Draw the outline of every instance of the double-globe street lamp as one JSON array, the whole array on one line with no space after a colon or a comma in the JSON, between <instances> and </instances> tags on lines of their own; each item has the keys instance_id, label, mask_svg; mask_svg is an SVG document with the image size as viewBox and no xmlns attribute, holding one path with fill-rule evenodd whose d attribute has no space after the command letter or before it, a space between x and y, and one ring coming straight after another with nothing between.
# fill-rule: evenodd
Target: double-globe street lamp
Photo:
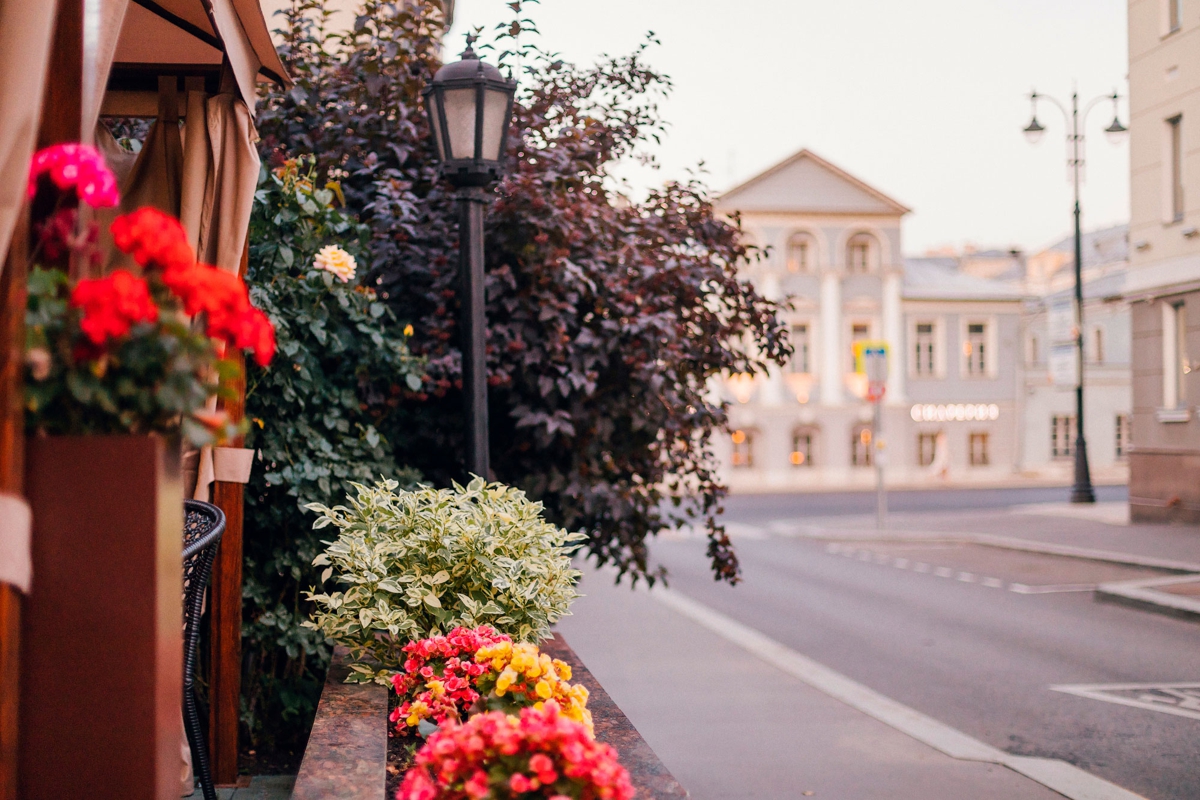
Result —
<instances>
[{"instance_id":1,"label":"double-globe street lamp","mask_svg":"<svg viewBox=\"0 0 1200 800\"><path fill-rule=\"evenodd\" d=\"M491 198L486 188L503 174L516 81L505 79L497 68L480 60L471 47L475 37L467 36L467 47L458 61L441 67L423 93L442 174L455 188L459 211L459 257L461 288L462 376L467 435L466 472L489 479L489 467L483 221L485 207Z\"/></svg>"},{"instance_id":2,"label":"double-globe street lamp","mask_svg":"<svg viewBox=\"0 0 1200 800\"><path fill-rule=\"evenodd\" d=\"M1046 129L1037 120L1038 100L1049 101L1061 111L1070 129L1068 137L1068 166L1071 171L1074 195L1074 331L1076 366L1076 439L1074 451L1074 481L1070 498L1073 503L1095 503L1095 495L1090 476L1084 430L1084 360L1080 183L1084 160L1084 133L1087 115L1097 103L1108 100L1113 102L1113 121L1104 131L1111 142L1118 142L1128 130L1119 120L1117 104L1119 99L1118 92L1093 98L1080 114L1078 92L1072 92L1070 113L1057 99L1033 91L1030 95L1032 107L1032 119L1023 130L1032 145L1040 141Z\"/></svg>"}]
</instances>

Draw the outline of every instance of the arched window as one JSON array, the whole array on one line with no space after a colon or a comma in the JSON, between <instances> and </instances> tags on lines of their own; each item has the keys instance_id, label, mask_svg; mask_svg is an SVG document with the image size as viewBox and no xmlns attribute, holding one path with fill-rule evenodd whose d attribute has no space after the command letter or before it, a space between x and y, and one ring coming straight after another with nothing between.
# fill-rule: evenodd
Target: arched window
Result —
<instances>
[{"instance_id":1,"label":"arched window","mask_svg":"<svg viewBox=\"0 0 1200 800\"><path fill-rule=\"evenodd\" d=\"M847 272L854 274L863 274L873 271L876 267L879 259L878 244L872 234L858 233L851 237L848 243L846 256Z\"/></svg>"},{"instance_id":2,"label":"arched window","mask_svg":"<svg viewBox=\"0 0 1200 800\"><path fill-rule=\"evenodd\" d=\"M806 233L795 233L788 239L786 253L786 267L788 272L799 273L811 271L815 265L816 252L815 243L812 236Z\"/></svg>"}]
</instances>

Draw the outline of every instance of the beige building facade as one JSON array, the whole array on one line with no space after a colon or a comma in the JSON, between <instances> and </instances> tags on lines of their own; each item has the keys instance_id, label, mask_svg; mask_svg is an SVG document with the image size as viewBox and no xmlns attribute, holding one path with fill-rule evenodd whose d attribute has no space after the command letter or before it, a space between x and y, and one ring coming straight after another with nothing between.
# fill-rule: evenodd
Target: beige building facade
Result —
<instances>
[{"instance_id":1,"label":"beige building facade","mask_svg":"<svg viewBox=\"0 0 1200 800\"><path fill-rule=\"evenodd\" d=\"M1200 521L1200 319L1200 0L1130 0L1128 7L1130 110L1131 206L1129 266L1124 291L1132 312L1133 445L1129 452L1131 517L1139 521Z\"/></svg>"},{"instance_id":2,"label":"beige building facade","mask_svg":"<svg viewBox=\"0 0 1200 800\"><path fill-rule=\"evenodd\" d=\"M887 388L882 411L885 470L889 484L940 483L948 479L993 482L1012 474L1016 461L1016 376L1021 306L1020 292L932 259L907 263L902 254L901 220L910 209L810 151L803 150L724 194L717 203L721 212L739 214L747 240L765 250L765 257L743 268L741 275L769 299L792 298L793 308L785 317L795 353L789 363L765 376L729 376L714 388L730 406L731 434L717 445L724 477L734 491L752 492L873 486L879 449L872 439L872 405L865 400L865 376L854 373L854 342L885 340L890 350Z\"/></svg>"}]
</instances>

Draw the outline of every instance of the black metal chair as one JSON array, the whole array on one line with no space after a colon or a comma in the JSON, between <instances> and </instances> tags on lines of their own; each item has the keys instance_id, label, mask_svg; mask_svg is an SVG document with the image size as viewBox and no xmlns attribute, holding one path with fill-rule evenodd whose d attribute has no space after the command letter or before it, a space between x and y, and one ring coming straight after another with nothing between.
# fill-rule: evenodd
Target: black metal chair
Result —
<instances>
[{"instance_id":1,"label":"black metal chair","mask_svg":"<svg viewBox=\"0 0 1200 800\"><path fill-rule=\"evenodd\" d=\"M214 505L196 500L185 500L185 516L183 561L184 613L184 651L183 694L184 726L192 757L194 777L203 794L204 800L218 800L212 777L208 751L198 713L194 686L205 593L211 574L215 554L226 525L225 514Z\"/></svg>"}]
</instances>

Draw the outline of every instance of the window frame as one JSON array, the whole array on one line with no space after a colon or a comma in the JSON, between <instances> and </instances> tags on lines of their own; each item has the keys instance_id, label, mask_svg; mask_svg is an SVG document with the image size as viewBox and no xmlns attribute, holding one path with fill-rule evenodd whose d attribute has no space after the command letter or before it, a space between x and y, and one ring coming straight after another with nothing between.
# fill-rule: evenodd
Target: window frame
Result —
<instances>
[{"instance_id":1,"label":"window frame","mask_svg":"<svg viewBox=\"0 0 1200 800\"><path fill-rule=\"evenodd\" d=\"M792 433L792 444L789 459L791 467L799 469L810 468L814 466L815 458L814 454L818 433L816 428L809 426L802 426L794 429ZM803 451L798 446L801 440L805 440ZM798 460L796 455L803 452L803 457Z\"/></svg>"},{"instance_id":2,"label":"window frame","mask_svg":"<svg viewBox=\"0 0 1200 800\"><path fill-rule=\"evenodd\" d=\"M850 460L852 468L869 468L874 466L873 439L872 426L868 423L859 423L852 426L851 431L851 456ZM864 440L863 435L865 431L868 435Z\"/></svg>"},{"instance_id":3,"label":"window frame","mask_svg":"<svg viewBox=\"0 0 1200 800\"><path fill-rule=\"evenodd\" d=\"M1184 150L1183 141L1182 113L1178 113L1166 119L1165 155L1164 208L1168 213L1164 214L1165 224L1171 225L1183 222L1185 214L1185 191L1183 169Z\"/></svg>"},{"instance_id":4,"label":"window frame","mask_svg":"<svg viewBox=\"0 0 1200 800\"><path fill-rule=\"evenodd\" d=\"M1076 417L1072 414L1053 414L1051 418L1050 453L1051 459L1063 460L1073 458L1075 453L1075 440L1077 433ZM1058 445L1060 427L1065 433L1065 445Z\"/></svg>"},{"instance_id":5,"label":"window frame","mask_svg":"<svg viewBox=\"0 0 1200 800\"><path fill-rule=\"evenodd\" d=\"M909 341L907 367L909 377L916 379L939 379L945 377L945 356L946 350L944 321L942 317L916 316L910 318L908 329L909 333ZM921 335L918 330L920 325L932 325L932 372L922 372L919 368L917 352L918 340Z\"/></svg>"},{"instance_id":6,"label":"window frame","mask_svg":"<svg viewBox=\"0 0 1200 800\"><path fill-rule=\"evenodd\" d=\"M974 467L981 467L990 466L990 434L986 431L974 431L968 433L968 465ZM982 443L982 447L977 450L976 443Z\"/></svg>"},{"instance_id":7,"label":"window frame","mask_svg":"<svg viewBox=\"0 0 1200 800\"><path fill-rule=\"evenodd\" d=\"M816 237L808 231L798 230L791 233L785 241L784 256L784 270L791 274L810 274L816 271L817 263L817 252ZM799 244L804 252L803 262L798 264L798 268L793 269L793 250Z\"/></svg>"},{"instance_id":8,"label":"window frame","mask_svg":"<svg viewBox=\"0 0 1200 800\"><path fill-rule=\"evenodd\" d=\"M1132 420L1130 414L1116 414L1115 419L1114 458L1119 461L1128 460L1129 448L1132 443Z\"/></svg>"},{"instance_id":9,"label":"window frame","mask_svg":"<svg viewBox=\"0 0 1200 800\"><path fill-rule=\"evenodd\" d=\"M845 272L849 275L869 275L877 272L881 261L880 246L877 236L867 231L856 231L847 238L844 253ZM856 267L853 254L862 245L865 250L865 262L860 268Z\"/></svg>"},{"instance_id":10,"label":"window frame","mask_svg":"<svg viewBox=\"0 0 1200 800\"><path fill-rule=\"evenodd\" d=\"M796 374L811 375L815 374L814 363L814 345L813 323L807 320L792 322L789 327L790 342L793 346L793 356L788 360L787 370L789 374ZM799 347L794 334L799 329L804 331L803 343L803 350ZM802 353L802 363L805 369L799 370L794 368L797 357Z\"/></svg>"},{"instance_id":11,"label":"window frame","mask_svg":"<svg viewBox=\"0 0 1200 800\"><path fill-rule=\"evenodd\" d=\"M1187 307L1184 301L1163 301L1162 336L1163 368L1162 408L1178 409L1187 407L1186 375L1191 372L1187 349Z\"/></svg>"},{"instance_id":12,"label":"window frame","mask_svg":"<svg viewBox=\"0 0 1200 800\"><path fill-rule=\"evenodd\" d=\"M748 428L741 428L731 431L731 455L730 459L731 467L735 469L752 469L754 465L754 446L755 430ZM741 435L742 439L737 438Z\"/></svg>"},{"instance_id":13,"label":"window frame","mask_svg":"<svg viewBox=\"0 0 1200 800\"><path fill-rule=\"evenodd\" d=\"M995 379L998 374L998 357L997 353L998 333L998 323L995 316L969 316L960 318L959 335L959 378L966 380L978 380ZM983 352L981 372L972 372L970 368L971 360L974 354L974 347L969 354L967 350L971 335L970 328L975 325L983 325Z\"/></svg>"},{"instance_id":14,"label":"window frame","mask_svg":"<svg viewBox=\"0 0 1200 800\"><path fill-rule=\"evenodd\" d=\"M937 441L941 432L925 432L918 432L916 454L917 465L922 468L932 466L937 457ZM926 452L926 445L929 444L928 452Z\"/></svg>"}]
</instances>

